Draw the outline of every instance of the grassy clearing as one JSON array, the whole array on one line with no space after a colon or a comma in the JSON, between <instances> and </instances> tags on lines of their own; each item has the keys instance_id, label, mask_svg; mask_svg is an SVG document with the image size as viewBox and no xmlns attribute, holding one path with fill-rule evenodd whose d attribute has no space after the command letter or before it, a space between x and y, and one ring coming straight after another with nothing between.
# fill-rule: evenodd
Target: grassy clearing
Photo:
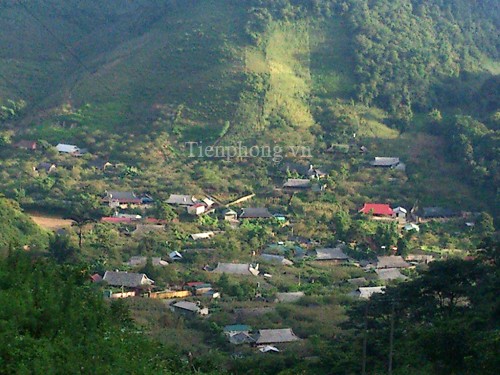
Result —
<instances>
[{"instance_id":1,"label":"grassy clearing","mask_svg":"<svg viewBox=\"0 0 500 375\"><path fill-rule=\"evenodd\" d=\"M267 64L265 55L263 51L255 47L247 47L245 51L245 68L247 72L259 74L265 74L269 73L269 69Z\"/></svg>"},{"instance_id":2,"label":"grassy clearing","mask_svg":"<svg viewBox=\"0 0 500 375\"><path fill-rule=\"evenodd\" d=\"M31 137L35 139L43 139L52 142L74 142L81 141L83 135L94 133L95 135L99 134L111 133L118 130L121 126L129 121L127 117L128 109L123 102L109 102L93 105L86 105L77 110L66 111L68 110L55 109L55 113L63 113L60 115L43 119L33 120L31 125L27 130Z\"/></svg>"},{"instance_id":3,"label":"grassy clearing","mask_svg":"<svg viewBox=\"0 0 500 375\"><path fill-rule=\"evenodd\" d=\"M388 116L386 112L380 109L374 107L368 108L361 106L356 106L358 107L362 117L361 125L359 131L359 136L367 138L394 139L399 136L399 132L396 130L387 126L387 125L383 122L387 120Z\"/></svg>"},{"instance_id":4,"label":"grassy clearing","mask_svg":"<svg viewBox=\"0 0 500 375\"><path fill-rule=\"evenodd\" d=\"M296 144L313 143L309 130L315 123L309 105L312 82L310 68L310 54L309 23L304 21L292 23L282 22L271 23L260 47L247 47L245 53L245 69L248 75L252 80L245 94L241 96L235 120L236 134L231 137L238 140L247 139L252 135L259 138L261 132L266 131L265 139L284 144Z\"/></svg>"},{"instance_id":5,"label":"grassy clearing","mask_svg":"<svg viewBox=\"0 0 500 375\"><path fill-rule=\"evenodd\" d=\"M312 126L314 121L308 106L307 99L310 95L311 79L309 64L310 54L308 25L304 23L296 23L295 25L277 24L271 29L266 49L266 61L269 68L270 80L269 78L270 88L266 96L266 105L264 109L265 117L276 111L282 113L291 124L300 128Z\"/></svg>"}]
</instances>

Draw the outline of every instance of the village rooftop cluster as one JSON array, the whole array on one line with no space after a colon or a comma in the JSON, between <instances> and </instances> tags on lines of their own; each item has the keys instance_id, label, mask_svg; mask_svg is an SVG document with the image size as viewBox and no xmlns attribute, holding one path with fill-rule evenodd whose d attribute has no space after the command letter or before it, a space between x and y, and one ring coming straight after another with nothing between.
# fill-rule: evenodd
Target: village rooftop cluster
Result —
<instances>
[{"instance_id":1,"label":"village rooftop cluster","mask_svg":"<svg viewBox=\"0 0 500 375\"><path fill-rule=\"evenodd\" d=\"M217 257L218 248L203 247L217 236L224 236L225 230L215 230L190 233L189 239L194 244L184 249L169 251L162 256L151 257L142 255L131 256L119 269L109 268L101 273L92 274L91 282L101 289L105 298L113 299L132 298L154 299L164 301L174 313L181 315L188 319L210 319L213 307L218 308L225 296L218 286L217 278L228 275L237 280L256 279L263 283L273 279L277 273L284 274L298 264L319 264L323 267L353 267L361 271L363 276L346 278L341 285L348 291L347 297L356 300L370 299L374 294L383 294L387 284L402 282L410 278L415 267L425 266L434 260L433 256L420 253L403 256L397 255L398 248L383 249L387 255L371 259L357 259L350 255L353 245L340 242L333 244L325 244L313 238L301 238L293 235L294 217L266 207L251 205L254 194L243 196L231 202L222 202L212 196L206 195L197 196L184 191L173 193L163 202L178 214L174 221L191 220L208 216L227 223L226 230L236 230L246 222L255 222L272 225L277 228L291 228L291 233L286 240L269 243L266 247L254 250L250 262L235 262ZM101 204L108 206L113 214L99 218L100 222L115 225L123 235L136 237L138 241L154 233L162 233L170 225L170 220L144 215L152 205L157 204L157 198L146 192L139 193L134 191L109 189L102 193ZM363 216L369 219L396 224L401 234L419 232L421 223L433 219L445 219L462 215L462 213L445 207L406 207L380 202L366 202L350 215ZM224 335L231 345L248 345L263 353L277 353L285 349L288 344L302 340L290 327L249 327L236 312L224 328ZM212 263L208 263L200 270L206 279L184 280L176 285L158 286L151 276L143 272L137 272L150 262L152 267L167 269L175 263L190 265L185 260L194 253L214 254ZM285 164L282 168L288 173L293 172L294 176L286 179L274 189L291 195L309 192L320 195L327 187L327 174L315 165ZM277 292L273 298L264 297L260 290L256 290L251 303L263 303L267 305L256 309L269 309L276 304L298 304L307 295L302 291L290 290ZM369 168L386 168L404 173L406 166L398 157L377 157L369 163ZM88 154L88 150L72 145L59 143L56 148L59 153L79 157ZM88 163L88 167L105 171L116 167L110 160L93 157ZM54 172L59 166L49 161L43 161L33 167L35 171L49 174ZM14 147L33 151L37 149L37 142L20 141ZM299 287L302 282L315 283L315 278L302 280L299 272ZM339 147L334 145L326 152L337 152ZM358 152L367 152L363 146Z\"/></svg>"}]
</instances>

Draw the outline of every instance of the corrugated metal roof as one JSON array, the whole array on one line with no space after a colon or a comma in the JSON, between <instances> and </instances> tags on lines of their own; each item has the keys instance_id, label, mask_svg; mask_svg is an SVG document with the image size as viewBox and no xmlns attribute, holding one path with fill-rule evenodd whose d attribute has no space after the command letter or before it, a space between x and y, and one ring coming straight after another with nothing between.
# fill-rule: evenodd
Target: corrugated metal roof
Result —
<instances>
[{"instance_id":1,"label":"corrugated metal roof","mask_svg":"<svg viewBox=\"0 0 500 375\"><path fill-rule=\"evenodd\" d=\"M106 271L103 280L106 281L109 285L114 286L132 287L136 287L144 285L151 285L155 282L150 279L143 273L133 273L113 271Z\"/></svg>"},{"instance_id":2,"label":"corrugated metal roof","mask_svg":"<svg viewBox=\"0 0 500 375\"><path fill-rule=\"evenodd\" d=\"M199 307L196 303L185 301L180 301L173 304L174 307L189 311L193 312L197 312L201 309Z\"/></svg>"},{"instance_id":3,"label":"corrugated metal roof","mask_svg":"<svg viewBox=\"0 0 500 375\"><path fill-rule=\"evenodd\" d=\"M250 269L250 264L243 264L223 263L218 263L217 267L212 271L215 273L226 273L231 274L250 275L252 274L249 269Z\"/></svg>"},{"instance_id":4,"label":"corrugated metal roof","mask_svg":"<svg viewBox=\"0 0 500 375\"><path fill-rule=\"evenodd\" d=\"M208 239L214 236L216 234L213 232L203 232L205 233L201 233L191 234L191 237L193 240Z\"/></svg>"},{"instance_id":5,"label":"corrugated metal roof","mask_svg":"<svg viewBox=\"0 0 500 375\"><path fill-rule=\"evenodd\" d=\"M282 186L285 188L310 188L311 186L311 181L307 179L288 179L286 183Z\"/></svg>"},{"instance_id":6,"label":"corrugated metal roof","mask_svg":"<svg viewBox=\"0 0 500 375\"><path fill-rule=\"evenodd\" d=\"M283 329L269 329L259 330L257 335L255 336L257 344L265 344L280 343L291 342L301 340L293 332L291 328L287 328Z\"/></svg>"},{"instance_id":7,"label":"corrugated metal roof","mask_svg":"<svg viewBox=\"0 0 500 375\"><path fill-rule=\"evenodd\" d=\"M79 151L79 149L76 145L62 144L61 143L57 145L56 148L59 152L68 153L74 153Z\"/></svg>"},{"instance_id":8,"label":"corrugated metal roof","mask_svg":"<svg viewBox=\"0 0 500 375\"><path fill-rule=\"evenodd\" d=\"M194 205L197 201L197 199L192 196L188 195L171 194L166 203L176 205Z\"/></svg>"},{"instance_id":9,"label":"corrugated metal roof","mask_svg":"<svg viewBox=\"0 0 500 375\"><path fill-rule=\"evenodd\" d=\"M316 260L346 260L349 258L348 257L339 246L336 248L322 248L316 249Z\"/></svg>"},{"instance_id":10,"label":"corrugated metal roof","mask_svg":"<svg viewBox=\"0 0 500 375\"><path fill-rule=\"evenodd\" d=\"M241 215L240 213L240 218L271 218L272 214L269 212L267 208L244 208L243 207Z\"/></svg>"},{"instance_id":11,"label":"corrugated metal roof","mask_svg":"<svg viewBox=\"0 0 500 375\"><path fill-rule=\"evenodd\" d=\"M380 256L376 259L378 259L376 267L377 269L384 268L406 268L410 266L401 256Z\"/></svg>"},{"instance_id":12,"label":"corrugated metal roof","mask_svg":"<svg viewBox=\"0 0 500 375\"><path fill-rule=\"evenodd\" d=\"M382 166L387 167L394 166L400 163L400 159L397 157L375 157L373 161L369 163L374 166Z\"/></svg>"},{"instance_id":13,"label":"corrugated metal roof","mask_svg":"<svg viewBox=\"0 0 500 375\"><path fill-rule=\"evenodd\" d=\"M394 213L393 212L392 208L387 204L367 203L366 202L362 208L361 208L359 212L361 213L368 214L372 213L374 215L379 215L390 216Z\"/></svg>"}]
</instances>

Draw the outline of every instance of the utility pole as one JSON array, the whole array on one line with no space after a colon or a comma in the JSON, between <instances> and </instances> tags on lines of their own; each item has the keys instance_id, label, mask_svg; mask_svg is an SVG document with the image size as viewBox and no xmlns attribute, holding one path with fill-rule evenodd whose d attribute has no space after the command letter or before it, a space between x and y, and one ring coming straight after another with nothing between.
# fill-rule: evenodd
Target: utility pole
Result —
<instances>
[{"instance_id":1,"label":"utility pole","mask_svg":"<svg viewBox=\"0 0 500 375\"><path fill-rule=\"evenodd\" d=\"M365 309L364 318L364 322L363 343L362 364L362 375L366 375L366 367L367 347L367 341L368 321L368 302L366 302Z\"/></svg>"},{"instance_id":2,"label":"utility pole","mask_svg":"<svg viewBox=\"0 0 500 375\"><path fill-rule=\"evenodd\" d=\"M393 354L394 334L394 328L395 308L395 303L393 300L392 305L391 313L390 328L390 337L389 350L389 354L388 375L392 375L393 361Z\"/></svg>"}]
</instances>

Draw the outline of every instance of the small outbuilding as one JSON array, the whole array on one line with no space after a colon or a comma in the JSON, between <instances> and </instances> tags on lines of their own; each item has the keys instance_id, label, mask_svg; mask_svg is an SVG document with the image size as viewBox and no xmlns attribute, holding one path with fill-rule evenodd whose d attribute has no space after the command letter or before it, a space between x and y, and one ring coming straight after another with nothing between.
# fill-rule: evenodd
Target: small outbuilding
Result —
<instances>
[{"instance_id":1,"label":"small outbuilding","mask_svg":"<svg viewBox=\"0 0 500 375\"><path fill-rule=\"evenodd\" d=\"M393 209L393 217L400 220L406 220L407 213L408 213L406 209L402 207L399 206Z\"/></svg>"}]
</instances>

